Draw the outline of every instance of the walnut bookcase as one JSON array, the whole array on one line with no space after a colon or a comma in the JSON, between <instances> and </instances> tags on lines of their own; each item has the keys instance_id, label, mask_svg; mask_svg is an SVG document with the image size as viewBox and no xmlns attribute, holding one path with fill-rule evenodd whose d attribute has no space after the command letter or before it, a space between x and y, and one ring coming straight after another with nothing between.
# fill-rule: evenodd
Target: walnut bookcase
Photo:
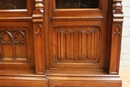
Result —
<instances>
[{"instance_id":1,"label":"walnut bookcase","mask_svg":"<svg viewBox=\"0 0 130 87\"><path fill-rule=\"evenodd\" d=\"M123 21L122 0L0 0L0 86L3 87L121 87L122 83L119 75L120 48L121 49L122 23Z\"/></svg>"}]
</instances>

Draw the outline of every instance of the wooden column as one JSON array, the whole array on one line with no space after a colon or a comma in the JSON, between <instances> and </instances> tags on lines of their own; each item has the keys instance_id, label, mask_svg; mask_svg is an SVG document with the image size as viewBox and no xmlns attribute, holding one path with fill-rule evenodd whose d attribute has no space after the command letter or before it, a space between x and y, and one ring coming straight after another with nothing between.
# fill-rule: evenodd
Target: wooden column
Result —
<instances>
[{"instance_id":1,"label":"wooden column","mask_svg":"<svg viewBox=\"0 0 130 87\"><path fill-rule=\"evenodd\" d=\"M112 31L112 38L111 49L111 53L110 68L109 73L112 74L118 74L119 72L120 56L121 44L122 30L123 15L122 8L122 3L121 5L122 1L123 0L113 0L113 16Z\"/></svg>"},{"instance_id":2,"label":"wooden column","mask_svg":"<svg viewBox=\"0 0 130 87\"><path fill-rule=\"evenodd\" d=\"M43 15L44 9L43 0L35 0L35 8L33 14L33 25L34 39L34 49L35 63L35 69L37 74L44 74L45 72L45 65L44 50L44 35L43 20Z\"/></svg>"}]
</instances>

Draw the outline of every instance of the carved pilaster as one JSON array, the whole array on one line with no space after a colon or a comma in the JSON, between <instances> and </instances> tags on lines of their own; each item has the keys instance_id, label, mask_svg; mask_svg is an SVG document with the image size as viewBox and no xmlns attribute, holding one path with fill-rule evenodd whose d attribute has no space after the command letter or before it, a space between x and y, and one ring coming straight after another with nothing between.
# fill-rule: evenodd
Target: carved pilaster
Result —
<instances>
[{"instance_id":1,"label":"carved pilaster","mask_svg":"<svg viewBox=\"0 0 130 87\"><path fill-rule=\"evenodd\" d=\"M44 35L43 20L43 15L44 9L43 0L35 0L35 7L34 5L35 8L33 14L33 25L34 39L34 49L35 61L35 65L36 73L39 74L44 74L45 72L45 65L42 64L45 64L44 55Z\"/></svg>"},{"instance_id":2,"label":"carved pilaster","mask_svg":"<svg viewBox=\"0 0 130 87\"><path fill-rule=\"evenodd\" d=\"M119 68L120 54L121 46L120 42L121 44L122 31L122 27L123 17L122 6L121 2L122 4L122 0L113 0L113 16L112 31L112 36L111 51L111 57L110 64L111 62L110 66L110 70L109 73L112 74L118 74L119 72Z\"/></svg>"}]
</instances>

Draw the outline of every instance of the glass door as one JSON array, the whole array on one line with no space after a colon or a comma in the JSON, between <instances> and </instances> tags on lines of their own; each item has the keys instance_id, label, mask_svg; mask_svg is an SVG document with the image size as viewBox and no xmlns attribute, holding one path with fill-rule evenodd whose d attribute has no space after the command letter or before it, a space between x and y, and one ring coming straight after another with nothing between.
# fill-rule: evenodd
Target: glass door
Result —
<instances>
[{"instance_id":1,"label":"glass door","mask_svg":"<svg viewBox=\"0 0 130 87\"><path fill-rule=\"evenodd\" d=\"M56 8L61 9L65 9L68 8L66 9L77 8L98 8L99 6L99 0L57 0L55 1L56 3Z\"/></svg>"},{"instance_id":2,"label":"glass door","mask_svg":"<svg viewBox=\"0 0 130 87\"><path fill-rule=\"evenodd\" d=\"M34 2L31 0L0 0L0 17L5 17L3 16L10 17L23 17L24 15L24 17L28 16L32 16L33 9L34 5Z\"/></svg>"},{"instance_id":3,"label":"glass door","mask_svg":"<svg viewBox=\"0 0 130 87\"><path fill-rule=\"evenodd\" d=\"M0 10L5 9L27 9L27 5L26 0L0 0Z\"/></svg>"}]
</instances>

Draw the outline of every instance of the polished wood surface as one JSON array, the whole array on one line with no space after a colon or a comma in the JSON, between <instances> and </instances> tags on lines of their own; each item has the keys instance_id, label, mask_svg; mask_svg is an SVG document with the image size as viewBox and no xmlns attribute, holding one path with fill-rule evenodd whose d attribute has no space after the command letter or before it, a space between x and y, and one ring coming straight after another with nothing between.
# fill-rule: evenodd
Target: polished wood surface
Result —
<instances>
[{"instance_id":1,"label":"polished wood surface","mask_svg":"<svg viewBox=\"0 0 130 87\"><path fill-rule=\"evenodd\" d=\"M123 16L122 9L121 0L97 0L97 2L92 0L86 0L86 2L83 0L78 0L74 1L68 0L26 0L26 6L23 5L23 9L20 8L16 9L10 7L5 9L0 10L0 87L121 87L122 82L119 75L118 76L119 71L120 51L121 41ZM10 0L6 0L6 4L11 3L13 4ZM89 7L83 7L81 6L88 6ZM1 4L1 6L5 4Z\"/></svg>"}]
</instances>

